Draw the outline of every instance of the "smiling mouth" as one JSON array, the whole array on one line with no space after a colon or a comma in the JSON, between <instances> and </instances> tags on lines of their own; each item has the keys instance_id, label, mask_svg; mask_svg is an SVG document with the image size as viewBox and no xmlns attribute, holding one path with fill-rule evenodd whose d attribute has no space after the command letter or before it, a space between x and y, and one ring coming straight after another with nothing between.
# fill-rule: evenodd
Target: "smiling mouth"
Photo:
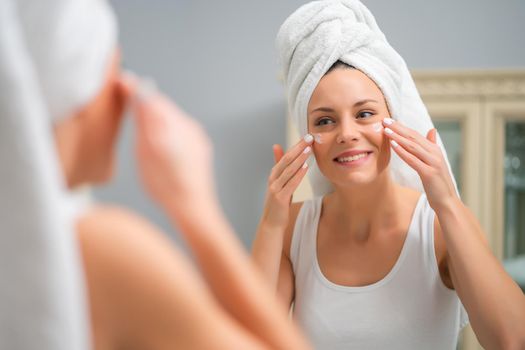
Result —
<instances>
[{"instance_id":1,"label":"smiling mouth","mask_svg":"<svg viewBox=\"0 0 525 350\"><path fill-rule=\"evenodd\" d=\"M364 152L353 156L343 157L338 157L334 158L334 162L335 161L342 164L346 164L354 162L366 157L373 152Z\"/></svg>"}]
</instances>

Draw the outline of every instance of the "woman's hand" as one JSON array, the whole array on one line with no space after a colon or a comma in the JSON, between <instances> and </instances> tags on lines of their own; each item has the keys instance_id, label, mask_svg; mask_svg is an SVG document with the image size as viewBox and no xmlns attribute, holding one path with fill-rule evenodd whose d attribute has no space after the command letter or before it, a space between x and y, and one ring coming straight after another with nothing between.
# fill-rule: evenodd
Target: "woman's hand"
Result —
<instances>
[{"instance_id":1,"label":"woman's hand","mask_svg":"<svg viewBox=\"0 0 525 350\"><path fill-rule=\"evenodd\" d=\"M418 173L422 181L429 202L432 208L436 211L449 203L451 199L458 199L456 191L444 157L440 148L436 142L436 129L431 129L427 134L426 138L415 131L390 118L385 118L382 123L385 126L384 133L390 140L393 149L399 156L402 159Z\"/></svg>"},{"instance_id":2,"label":"woman's hand","mask_svg":"<svg viewBox=\"0 0 525 350\"><path fill-rule=\"evenodd\" d=\"M268 191L266 197L262 220L262 223L274 228L285 229L288 223L289 210L293 194L308 170L306 161L311 153L311 145L313 141L313 137L308 134L302 139L285 154L280 145L273 145L275 164L270 174L268 182Z\"/></svg>"},{"instance_id":3,"label":"woman's hand","mask_svg":"<svg viewBox=\"0 0 525 350\"><path fill-rule=\"evenodd\" d=\"M204 130L198 122L190 117L170 100L151 86L146 90L138 80L132 77L126 82L130 89L138 90L131 104L136 130L136 154L140 176L145 187L154 200L167 209L179 211L188 210L203 203L216 199L213 181L212 164L212 148L210 140Z\"/></svg>"}]
</instances>

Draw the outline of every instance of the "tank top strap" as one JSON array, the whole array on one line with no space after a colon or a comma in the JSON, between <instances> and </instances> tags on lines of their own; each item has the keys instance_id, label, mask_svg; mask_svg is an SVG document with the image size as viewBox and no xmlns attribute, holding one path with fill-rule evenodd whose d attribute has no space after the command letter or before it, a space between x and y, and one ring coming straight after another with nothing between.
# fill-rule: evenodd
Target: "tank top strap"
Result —
<instances>
[{"instance_id":1,"label":"tank top strap","mask_svg":"<svg viewBox=\"0 0 525 350\"><path fill-rule=\"evenodd\" d=\"M427 201L426 196L423 192L419 198L412 214L411 221L408 228L406 239L403 249L406 250L406 260L405 264L407 268L412 269L417 268L427 272L433 271L433 266L435 259L433 237L433 228L434 214Z\"/></svg>"},{"instance_id":2,"label":"tank top strap","mask_svg":"<svg viewBox=\"0 0 525 350\"><path fill-rule=\"evenodd\" d=\"M317 233L323 196L320 196L304 202L298 214L293 231L290 252L290 256L294 273L296 277L300 274L300 270L308 271L311 267L313 263L317 234Z\"/></svg>"},{"instance_id":3,"label":"tank top strap","mask_svg":"<svg viewBox=\"0 0 525 350\"><path fill-rule=\"evenodd\" d=\"M409 234L411 234L410 238L412 242L412 246L410 254L413 260L418 262L418 264L423 270L428 278L434 280L440 278L439 270L435 252L434 235L434 223L436 215L429 203L426 194L422 193L418 201L413 217Z\"/></svg>"},{"instance_id":4,"label":"tank top strap","mask_svg":"<svg viewBox=\"0 0 525 350\"><path fill-rule=\"evenodd\" d=\"M436 218L436 214L430 205L430 204L425 193L421 195L422 202L420 208L421 208L418 216L417 228L419 233L420 251L421 256L419 258L423 268L427 273L428 278L438 285L436 288L446 295L457 302L457 311L459 315L458 327L460 330L468 324L469 320L467 312L461 301L454 290L449 289L442 281L437 260L434 239L435 232L434 227L434 222Z\"/></svg>"},{"instance_id":5,"label":"tank top strap","mask_svg":"<svg viewBox=\"0 0 525 350\"><path fill-rule=\"evenodd\" d=\"M436 285L437 289L457 302L458 308L459 329L461 329L469 323L468 315L465 309L454 290L449 289L443 282L441 277L435 251L435 235L434 224L436 215L429 202L424 192L421 196L420 211L417 217L417 236L420 246L418 259L422 265L423 270L427 272L425 275L429 283ZM416 254L418 250L415 250Z\"/></svg>"}]
</instances>

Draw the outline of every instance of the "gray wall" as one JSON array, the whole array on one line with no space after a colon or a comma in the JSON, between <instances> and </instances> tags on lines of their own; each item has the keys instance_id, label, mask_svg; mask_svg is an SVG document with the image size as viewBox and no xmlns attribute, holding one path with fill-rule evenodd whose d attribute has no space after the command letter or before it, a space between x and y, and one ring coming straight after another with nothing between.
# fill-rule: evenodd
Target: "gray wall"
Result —
<instances>
[{"instance_id":1,"label":"gray wall","mask_svg":"<svg viewBox=\"0 0 525 350\"><path fill-rule=\"evenodd\" d=\"M286 109L282 87L276 78L278 69L274 46L274 38L280 25L288 15L306 1L288 0L244 1L160 0L112 0L120 24L120 36L125 66L141 74L153 77L164 91L205 125L215 145L215 166L219 195L225 211L243 242L248 246L252 240L262 208L267 176L273 163L271 145L285 142L285 117ZM525 1L521 0L452 0L432 1L410 0L365 0L390 42L406 60L410 68L525 68ZM160 211L148 199L137 180L133 157L132 126L127 123L118 147L118 171L112 184L94 191L97 198L126 205L148 217L177 238L176 234Z\"/></svg>"}]
</instances>

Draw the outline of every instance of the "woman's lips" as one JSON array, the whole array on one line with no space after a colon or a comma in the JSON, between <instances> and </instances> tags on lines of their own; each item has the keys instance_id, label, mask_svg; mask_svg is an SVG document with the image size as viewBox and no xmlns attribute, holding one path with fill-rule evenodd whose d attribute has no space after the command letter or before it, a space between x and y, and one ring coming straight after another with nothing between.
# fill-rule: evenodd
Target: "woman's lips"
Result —
<instances>
[{"instance_id":1,"label":"woman's lips","mask_svg":"<svg viewBox=\"0 0 525 350\"><path fill-rule=\"evenodd\" d=\"M361 165L369 159L372 152L368 151L362 151L358 152L348 152L344 153L337 157L333 161L338 165L346 167L353 167Z\"/></svg>"}]
</instances>

